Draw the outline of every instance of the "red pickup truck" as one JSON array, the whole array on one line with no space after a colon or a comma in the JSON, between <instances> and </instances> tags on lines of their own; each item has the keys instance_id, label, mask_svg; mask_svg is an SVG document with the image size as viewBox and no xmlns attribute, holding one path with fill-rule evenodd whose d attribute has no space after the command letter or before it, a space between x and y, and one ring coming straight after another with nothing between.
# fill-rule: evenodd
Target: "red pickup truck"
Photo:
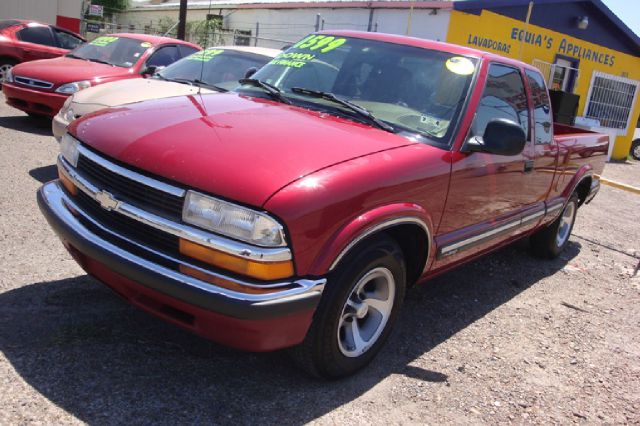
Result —
<instances>
[{"instance_id":1,"label":"red pickup truck","mask_svg":"<svg viewBox=\"0 0 640 426\"><path fill-rule=\"evenodd\" d=\"M542 257L556 257L567 244L579 206L589 202L600 188L597 175L603 171L608 143L607 136L554 124L543 76L533 66L488 53L443 43L384 34L338 31L310 35L281 54L231 93L177 97L144 102L98 111L75 121L63 139L58 160L59 180L45 184L38 192L39 207L79 265L131 303L166 320L221 343L246 350L263 352L292 346L295 359L312 374L327 377L347 376L365 365L378 353L398 316L406 288L523 237L530 237L534 253Z\"/></svg>"}]
</instances>

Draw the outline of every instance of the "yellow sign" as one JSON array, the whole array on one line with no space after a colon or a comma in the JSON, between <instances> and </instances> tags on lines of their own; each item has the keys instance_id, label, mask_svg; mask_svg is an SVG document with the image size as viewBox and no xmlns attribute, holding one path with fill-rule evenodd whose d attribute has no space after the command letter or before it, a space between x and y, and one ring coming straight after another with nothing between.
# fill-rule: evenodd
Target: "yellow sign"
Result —
<instances>
[{"instance_id":1,"label":"yellow sign","mask_svg":"<svg viewBox=\"0 0 640 426\"><path fill-rule=\"evenodd\" d=\"M581 97L577 115L585 115L585 108L592 84L592 77L595 71L614 76L622 76L634 80L640 80L640 58L541 27L484 10L478 15L452 10L447 38L447 42L492 52L531 64L537 61L553 64L560 58L574 63L574 67L579 70L575 83L574 92ZM624 136L618 136L611 156L615 159L627 158L636 120L640 114L640 93L630 115L631 125Z\"/></svg>"}]
</instances>

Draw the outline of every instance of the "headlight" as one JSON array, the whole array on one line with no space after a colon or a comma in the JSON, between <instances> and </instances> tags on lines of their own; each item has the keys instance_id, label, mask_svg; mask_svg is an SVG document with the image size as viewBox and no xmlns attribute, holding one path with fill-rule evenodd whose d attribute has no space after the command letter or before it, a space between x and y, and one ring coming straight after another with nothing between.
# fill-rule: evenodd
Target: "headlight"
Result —
<instances>
[{"instance_id":1,"label":"headlight","mask_svg":"<svg viewBox=\"0 0 640 426\"><path fill-rule=\"evenodd\" d=\"M68 123L69 123L75 119L75 114L72 108L70 107L73 101L73 95L66 99L63 105L58 114L61 117Z\"/></svg>"},{"instance_id":2,"label":"headlight","mask_svg":"<svg viewBox=\"0 0 640 426\"><path fill-rule=\"evenodd\" d=\"M63 116L65 120L69 123L71 123L74 119L75 121L75 114L73 110L73 109L69 108L66 112L65 111Z\"/></svg>"},{"instance_id":3,"label":"headlight","mask_svg":"<svg viewBox=\"0 0 640 426\"><path fill-rule=\"evenodd\" d=\"M70 163L73 167L77 167L77 163L79 154L78 148L79 142L74 138L67 133L65 133L62 138L60 146L61 146L61 153L65 160Z\"/></svg>"},{"instance_id":4,"label":"headlight","mask_svg":"<svg viewBox=\"0 0 640 426\"><path fill-rule=\"evenodd\" d=\"M182 216L184 222L199 226L221 234L261 246L284 246L283 228L279 223L265 214L188 190Z\"/></svg>"},{"instance_id":5,"label":"headlight","mask_svg":"<svg viewBox=\"0 0 640 426\"><path fill-rule=\"evenodd\" d=\"M68 94L72 94L84 89L91 87L90 81L86 80L83 81L79 81L65 84L56 89L56 93Z\"/></svg>"},{"instance_id":6,"label":"headlight","mask_svg":"<svg viewBox=\"0 0 640 426\"><path fill-rule=\"evenodd\" d=\"M7 82L11 83L15 80L13 80L12 69L10 68L5 72L5 76L4 81Z\"/></svg>"}]
</instances>

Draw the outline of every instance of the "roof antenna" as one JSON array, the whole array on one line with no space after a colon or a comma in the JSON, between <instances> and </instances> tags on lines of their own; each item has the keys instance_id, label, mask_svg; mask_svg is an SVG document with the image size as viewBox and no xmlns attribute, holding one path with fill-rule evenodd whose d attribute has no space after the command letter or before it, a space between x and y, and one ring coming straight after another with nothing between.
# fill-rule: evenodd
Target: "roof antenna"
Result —
<instances>
[{"instance_id":1,"label":"roof antenna","mask_svg":"<svg viewBox=\"0 0 640 426\"><path fill-rule=\"evenodd\" d=\"M204 66L206 55L206 51L209 46L209 34L210 28L209 23L211 18L211 14L212 0L210 0L209 3L208 12L206 16L205 29L206 29L205 46L202 52L201 69L199 81L203 81ZM198 95L202 94L201 93L202 86L200 83L198 86Z\"/></svg>"}]
</instances>

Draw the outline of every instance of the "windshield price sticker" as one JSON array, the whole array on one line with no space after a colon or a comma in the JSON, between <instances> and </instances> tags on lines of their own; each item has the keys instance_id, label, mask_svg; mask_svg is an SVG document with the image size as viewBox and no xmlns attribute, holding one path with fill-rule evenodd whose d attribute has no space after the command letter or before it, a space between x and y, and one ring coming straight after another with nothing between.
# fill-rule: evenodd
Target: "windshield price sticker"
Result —
<instances>
[{"instance_id":1,"label":"windshield price sticker","mask_svg":"<svg viewBox=\"0 0 640 426\"><path fill-rule=\"evenodd\" d=\"M456 56L448 59L445 64L446 68L451 72L459 75L466 76L471 74L475 71L475 66L472 61L464 57Z\"/></svg>"},{"instance_id":2,"label":"windshield price sticker","mask_svg":"<svg viewBox=\"0 0 640 426\"><path fill-rule=\"evenodd\" d=\"M270 64L296 68L301 68L307 63L313 61L316 57L318 53L327 53L345 44L348 40L344 38L336 38L332 36L318 35L311 35L300 41L291 47L291 49L314 51L315 54L303 52L288 52L279 55L270 62Z\"/></svg>"},{"instance_id":3,"label":"windshield price sticker","mask_svg":"<svg viewBox=\"0 0 640 426\"><path fill-rule=\"evenodd\" d=\"M314 51L320 49L319 52L322 53L326 53L339 47L346 43L347 40L344 38L336 38L332 36L320 35L312 35L302 40L294 45L293 48L302 49L308 49Z\"/></svg>"},{"instance_id":4,"label":"windshield price sticker","mask_svg":"<svg viewBox=\"0 0 640 426\"><path fill-rule=\"evenodd\" d=\"M224 52L224 50L220 49L208 49L193 54L185 59L197 61L207 62L216 56Z\"/></svg>"},{"instance_id":5,"label":"windshield price sticker","mask_svg":"<svg viewBox=\"0 0 640 426\"><path fill-rule=\"evenodd\" d=\"M97 38L90 42L91 45L100 46L105 46L118 40L118 37L107 36L103 36Z\"/></svg>"},{"instance_id":6,"label":"windshield price sticker","mask_svg":"<svg viewBox=\"0 0 640 426\"><path fill-rule=\"evenodd\" d=\"M142 47L147 48L152 46L152 43L148 42L143 42L139 45Z\"/></svg>"}]
</instances>

